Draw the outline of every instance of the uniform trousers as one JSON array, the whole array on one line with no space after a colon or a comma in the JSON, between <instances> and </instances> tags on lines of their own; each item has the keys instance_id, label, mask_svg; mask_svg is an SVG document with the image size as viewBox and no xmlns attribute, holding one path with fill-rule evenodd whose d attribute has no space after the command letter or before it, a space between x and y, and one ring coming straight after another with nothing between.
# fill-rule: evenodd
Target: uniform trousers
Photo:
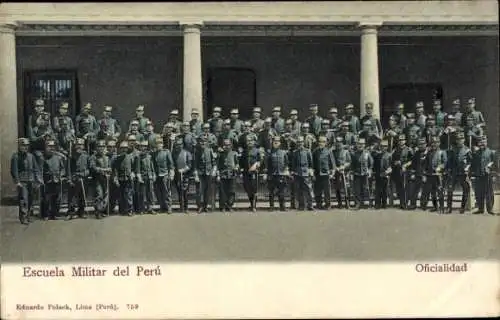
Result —
<instances>
[{"instance_id":1,"label":"uniform trousers","mask_svg":"<svg viewBox=\"0 0 500 320\"><path fill-rule=\"evenodd\" d=\"M119 210L120 214L130 214L134 212L134 207L133 203L134 197L134 189L132 180L122 180L118 182L120 183L119 187L119 192L120 196L119 201Z\"/></svg>"},{"instance_id":2,"label":"uniform trousers","mask_svg":"<svg viewBox=\"0 0 500 320\"><path fill-rule=\"evenodd\" d=\"M61 195L61 182L46 182L42 188L42 198L41 213L42 217L46 217L55 218L58 214L60 209Z\"/></svg>"},{"instance_id":3,"label":"uniform trousers","mask_svg":"<svg viewBox=\"0 0 500 320\"><path fill-rule=\"evenodd\" d=\"M378 208L386 208L387 206L388 193L389 179L388 177L377 176L375 179L375 191L374 196L375 207Z\"/></svg>"},{"instance_id":4,"label":"uniform trousers","mask_svg":"<svg viewBox=\"0 0 500 320\"><path fill-rule=\"evenodd\" d=\"M368 188L370 187L369 182L370 184L370 180L368 176L354 175L353 178L353 191L355 199L356 205L359 206L364 205L365 199L370 197L369 196L369 192Z\"/></svg>"},{"instance_id":5,"label":"uniform trousers","mask_svg":"<svg viewBox=\"0 0 500 320\"><path fill-rule=\"evenodd\" d=\"M144 212L151 212L153 207L152 208L154 201L154 189L153 182L154 181L149 178L145 178L142 182L143 183L138 183L139 194L138 195L138 208L139 212L143 213Z\"/></svg>"},{"instance_id":6,"label":"uniform trousers","mask_svg":"<svg viewBox=\"0 0 500 320\"><path fill-rule=\"evenodd\" d=\"M443 181L439 182L439 177L435 175L427 175L425 183L423 185L423 189L421 199L421 206L424 211L427 207L429 197L431 197L434 208L437 209L438 201L439 199L439 204L443 209L444 205L444 197L442 188L444 188Z\"/></svg>"},{"instance_id":7,"label":"uniform trousers","mask_svg":"<svg viewBox=\"0 0 500 320\"><path fill-rule=\"evenodd\" d=\"M24 217L29 217L31 213L32 209L33 201L33 186L32 182L22 182L20 186L17 187L17 191L19 208L19 218Z\"/></svg>"},{"instance_id":8,"label":"uniform trousers","mask_svg":"<svg viewBox=\"0 0 500 320\"><path fill-rule=\"evenodd\" d=\"M285 208L285 191L286 185L284 176L276 175L274 175L269 178L268 182L269 198L269 203L271 208L274 208L274 200L276 196L278 197L279 205L280 205L280 209L284 210Z\"/></svg>"},{"instance_id":9,"label":"uniform trousers","mask_svg":"<svg viewBox=\"0 0 500 320\"><path fill-rule=\"evenodd\" d=\"M155 188L156 196L158 200L160 208L160 210L167 210L171 208L171 181L170 181L168 176L164 175L166 176L158 176L156 179L155 184Z\"/></svg>"},{"instance_id":10,"label":"uniform trousers","mask_svg":"<svg viewBox=\"0 0 500 320\"><path fill-rule=\"evenodd\" d=\"M479 211L483 211L486 204L486 210L491 213L493 208L494 202L494 196L492 178L488 175L484 175L482 176L477 176L476 178L475 191L478 202L477 204Z\"/></svg>"},{"instance_id":11,"label":"uniform trousers","mask_svg":"<svg viewBox=\"0 0 500 320\"><path fill-rule=\"evenodd\" d=\"M197 205L199 209L206 209L211 202L213 195L214 197L213 178L211 175L199 175L199 183L196 184L197 201Z\"/></svg>"},{"instance_id":12,"label":"uniform trousers","mask_svg":"<svg viewBox=\"0 0 500 320\"><path fill-rule=\"evenodd\" d=\"M331 184L329 175L316 175L314 185L314 193L316 205L319 208L323 208L328 209L331 205ZM323 204L323 196L324 198L324 207Z\"/></svg>"},{"instance_id":13,"label":"uniform trousers","mask_svg":"<svg viewBox=\"0 0 500 320\"><path fill-rule=\"evenodd\" d=\"M307 205L307 209L313 209L313 189L312 184L311 177L307 176L296 176L293 184L297 193L298 205L299 210L303 210Z\"/></svg>"},{"instance_id":14,"label":"uniform trousers","mask_svg":"<svg viewBox=\"0 0 500 320\"><path fill-rule=\"evenodd\" d=\"M222 209L231 209L233 206L235 198L234 183L234 178L222 178L220 179L219 188L219 208Z\"/></svg>"},{"instance_id":15,"label":"uniform trousers","mask_svg":"<svg viewBox=\"0 0 500 320\"><path fill-rule=\"evenodd\" d=\"M470 186L468 182L467 181L467 176L465 175L452 175L449 180L447 198L447 207L452 209L453 192L457 184L461 185L462 191L461 208L464 209L467 203L468 198L470 194Z\"/></svg>"},{"instance_id":16,"label":"uniform trousers","mask_svg":"<svg viewBox=\"0 0 500 320\"><path fill-rule=\"evenodd\" d=\"M409 178L408 186L409 192L408 192L410 199L410 208L414 208L413 209L417 207L417 200L418 196L422 189L423 182L422 181L422 176L420 175L415 175L413 178L413 176Z\"/></svg>"},{"instance_id":17,"label":"uniform trousers","mask_svg":"<svg viewBox=\"0 0 500 320\"><path fill-rule=\"evenodd\" d=\"M257 173L245 172L243 175L243 183L244 189L247 194L252 208L256 207L257 196L258 184Z\"/></svg>"},{"instance_id":18,"label":"uniform trousers","mask_svg":"<svg viewBox=\"0 0 500 320\"><path fill-rule=\"evenodd\" d=\"M68 214L76 211L76 208L80 214L84 214L86 205L85 200L86 195L87 197L87 192L88 188L87 188L85 180L81 180L86 178L74 177L71 184L69 185L68 194ZM85 197L83 196L85 192Z\"/></svg>"}]
</instances>

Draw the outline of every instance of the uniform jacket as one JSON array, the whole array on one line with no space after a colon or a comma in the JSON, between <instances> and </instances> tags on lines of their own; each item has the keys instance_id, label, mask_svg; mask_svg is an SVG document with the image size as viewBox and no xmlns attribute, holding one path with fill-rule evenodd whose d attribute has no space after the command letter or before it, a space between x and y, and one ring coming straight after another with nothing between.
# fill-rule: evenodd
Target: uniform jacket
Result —
<instances>
[{"instance_id":1,"label":"uniform jacket","mask_svg":"<svg viewBox=\"0 0 500 320\"><path fill-rule=\"evenodd\" d=\"M335 158L331 149L326 147L322 148L316 148L312 154L313 158L313 164L314 174L317 176L323 176L330 175L332 171L336 169L336 163Z\"/></svg>"},{"instance_id":2,"label":"uniform jacket","mask_svg":"<svg viewBox=\"0 0 500 320\"><path fill-rule=\"evenodd\" d=\"M40 171L36 160L32 153L28 152L24 153L19 152L15 152L11 158L11 175L13 180L16 184L20 182L24 183L36 181L40 182L41 180Z\"/></svg>"}]
</instances>

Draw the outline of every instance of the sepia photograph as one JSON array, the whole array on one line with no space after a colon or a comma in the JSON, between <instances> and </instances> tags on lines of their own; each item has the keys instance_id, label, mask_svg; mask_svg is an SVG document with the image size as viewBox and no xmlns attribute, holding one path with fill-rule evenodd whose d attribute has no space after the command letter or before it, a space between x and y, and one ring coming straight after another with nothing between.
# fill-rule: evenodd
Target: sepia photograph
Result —
<instances>
[{"instance_id":1,"label":"sepia photograph","mask_svg":"<svg viewBox=\"0 0 500 320\"><path fill-rule=\"evenodd\" d=\"M64 281L65 291L82 284L56 279L90 277L106 286L107 276L151 279L174 275L161 264L273 264L408 264L415 283L421 273L450 277L474 271L474 262L496 263L488 285L495 287L488 310L500 311L500 281L498 271L500 256L500 134L498 1L347 1L91 3L0 3L0 125L2 308L4 318L64 318L68 309L85 319L85 310L97 311L98 304L8 300L15 287L29 288L32 280L42 289L52 281ZM199 307L193 317L243 316L254 313L224 313ZM279 314L271 308L257 316L335 316L330 309L319 313ZM161 316L161 312L138 313L136 303L120 301L130 317ZM110 318L120 307L111 302L100 305ZM395 279L405 273L379 273L393 280L388 286L402 285ZM124 294L130 283L122 282L118 291ZM226 272L230 278L239 271Z\"/></svg>"}]
</instances>

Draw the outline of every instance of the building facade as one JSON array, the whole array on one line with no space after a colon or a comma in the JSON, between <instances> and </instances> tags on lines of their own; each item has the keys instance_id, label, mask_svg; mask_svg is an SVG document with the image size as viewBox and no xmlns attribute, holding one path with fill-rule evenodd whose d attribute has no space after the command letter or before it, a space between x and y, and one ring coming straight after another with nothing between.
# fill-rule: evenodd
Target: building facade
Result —
<instances>
[{"instance_id":1,"label":"building facade","mask_svg":"<svg viewBox=\"0 0 500 320\"><path fill-rule=\"evenodd\" d=\"M365 102L374 102L376 115L384 119L391 113L396 102L404 102L409 113L417 100L423 100L428 108L433 97L441 97L446 112L452 100L474 97L488 124L487 132L491 146L498 148L500 139L499 120L498 3L494 1L347 1L342 2L276 3L188 3L28 4L14 3L0 4L0 111L2 196L14 193L9 172L10 156L17 147L16 139L25 134L25 122L32 109L34 99L44 98L51 112L55 112L60 101L69 101L72 113L77 113L81 105L90 102L98 118L105 104L113 106L115 115L125 126L138 104L146 105L146 115L152 119L159 131L171 109L179 109L187 120L193 108L200 109L206 118L215 104L227 110L237 106L244 118L255 105L261 106L266 114L277 104L286 111L295 107L305 117L309 103L318 103L321 114L334 105L342 111L346 103L353 103L362 115Z\"/></svg>"}]
</instances>

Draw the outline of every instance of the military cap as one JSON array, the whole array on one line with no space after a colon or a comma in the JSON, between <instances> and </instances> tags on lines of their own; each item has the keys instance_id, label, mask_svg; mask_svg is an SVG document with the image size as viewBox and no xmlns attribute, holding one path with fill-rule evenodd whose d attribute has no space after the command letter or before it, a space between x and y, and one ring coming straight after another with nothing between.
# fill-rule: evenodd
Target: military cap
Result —
<instances>
[{"instance_id":1,"label":"military cap","mask_svg":"<svg viewBox=\"0 0 500 320\"><path fill-rule=\"evenodd\" d=\"M308 122L306 122L302 124L301 127L305 128L309 128L310 126Z\"/></svg>"},{"instance_id":2,"label":"military cap","mask_svg":"<svg viewBox=\"0 0 500 320\"><path fill-rule=\"evenodd\" d=\"M331 122L327 119L324 119L320 122L323 124L328 124Z\"/></svg>"},{"instance_id":3,"label":"military cap","mask_svg":"<svg viewBox=\"0 0 500 320\"><path fill-rule=\"evenodd\" d=\"M456 138L459 139L464 139L465 137L463 132L457 132L456 134Z\"/></svg>"},{"instance_id":4,"label":"military cap","mask_svg":"<svg viewBox=\"0 0 500 320\"><path fill-rule=\"evenodd\" d=\"M344 141L343 137L339 136L337 138L336 136L336 141L339 142L343 142Z\"/></svg>"},{"instance_id":5,"label":"military cap","mask_svg":"<svg viewBox=\"0 0 500 320\"><path fill-rule=\"evenodd\" d=\"M368 109L373 109L374 106L372 102L368 102L365 104L365 108Z\"/></svg>"},{"instance_id":6,"label":"military cap","mask_svg":"<svg viewBox=\"0 0 500 320\"><path fill-rule=\"evenodd\" d=\"M84 123L89 124L91 122L89 117L84 117L81 121Z\"/></svg>"},{"instance_id":7,"label":"military cap","mask_svg":"<svg viewBox=\"0 0 500 320\"><path fill-rule=\"evenodd\" d=\"M210 128L210 124L208 123L204 123L202 126L202 128Z\"/></svg>"},{"instance_id":8,"label":"military cap","mask_svg":"<svg viewBox=\"0 0 500 320\"><path fill-rule=\"evenodd\" d=\"M435 99L433 102L434 105L441 105L441 100L439 99Z\"/></svg>"},{"instance_id":9,"label":"military cap","mask_svg":"<svg viewBox=\"0 0 500 320\"><path fill-rule=\"evenodd\" d=\"M304 137L302 136L300 136L297 138L297 142L304 142Z\"/></svg>"},{"instance_id":10,"label":"military cap","mask_svg":"<svg viewBox=\"0 0 500 320\"><path fill-rule=\"evenodd\" d=\"M363 123L363 125L367 125L371 126L372 124L373 123L369 120L365 120Z\"/></svg>"},{"instance_id":11,"label":"military cap","mask_svg":"<svg viewBox=\"0 0 500 320\"><path fill-rule=\"evenodd\" d=\"M334 107L332 107L331 109L330 107L329 113L338 113L338 109Z\"/></svg>"},{"instance_id":12,"label":"military cap","mask_svg":"<svg viewBox=\"0 0 500 320\"><path fill-rule=\"evenodd\" d=\"M310 104L309 108L312 109L318 109L318 104Z\"/></svg>"},{"instance_id":13,"label":"military cap","mask_svg":"<svg viewBox=\"0 0 500 320\"><path fill-rule=\"evenodd\" d=\"M230 112L230 114L239 114L239 113L238 109L232 109Z\"/></svg>"},{"instance_id":14,"label":"military cap","mask_svg":"<svg viewBox=\"0 0 500 320\"><path fill-rule=\"evenodd\" d=\"M178 109L174 109L170 111L170 115L178 115L179 114L179 110Z\"/></svg>"},{"instance_id":15,"label":"military cap","mask_svg":"<svg viewBox=\"0 0 500 320\"><path fill-rule=\"evenodd\" d=\"M280 143L281 139L280 136L274 136L273 139L273 141L279 141Z\"/></svg>"},{"instance_id":16,"label":"military cap","mask_svg":"<svg viewBox=\"0 0 500 320\"><path fill-rule=\"evenodd\" d=\"M86 103L83 108L87 110L90 110L92 106L91 103Z\"/></svg>"},{"instance_id":17,"label":"military cap","mask_svg":"<svg viewBox=\"0 0 500 320\"><path fill-rule=\"evenodd\" d=\"M38 99L35 101L35 105L38 106L44 106L44 100L40 99Z\"/></svg>"},{"instance_id":18,"label":"military cap","mask_svg":"<svg viewBox=\"0 0 500 320\"><path fill-rule=\"evenodd\" d=\"M197 108L193 108L195 109L192 109L191 114L199 114L199 110Z\"/></svg>"},{"instance_id":19,"label":"military cap","mask_svg":"<svg viewBox=\"0 0 500 320\"><path fill-rule=\"evenodd\" d=\"M246 138L247 141L252 141L256 140L255 137L256 136L251 135L247 135Z\"/></svg>"},{"instance_id":20,"label":"military cap","mask_svg":"<svg viewBox=\"0 0 500 320\"><path fill-rule=\"evenodd\" d=\"M103 140L98 140L97 142L97 146L100 147L104 147L106 146L106 142Z\"/></svg>"},{"instance_id":21,"label":"military cap","mask_svg":"<svg viewBox=\"0 0 500 320\"><path fill-rule=\"evenodd\" d=\"M224 124L231 124L231 120L229 119L225 119L224 122Z\"/></svg>"},{"instance_id":22,"label":"military cap","mask_svg":"<svg viewBox=\"0 0 500 320\"><path fill-rule=\"evenodd\" d=\"M359 138L357 142L360 144L365 144L366 142L364 138L360 138L360 140Z\"/></svg>"},{"instance_id":23,"label":"military cap","mask_svg":"<svg viewBox=\"0 0 500 320\"><path fill-rule=\"evenodd\" d=\"M144 111L144 105L139 105L138 107L137 105L136 111Z\"/></svg>"},{"instance_id":24,"label":"military cap","mask_svg":"<svg viewBox=\"0 0 500 320\"><path fill-rule=\"evenodd\" d=\"M425 138L419 138L418 140L418 144L420 145L425 144L423 145L427 144L427 142Z\"/></svg>"},{"instance_id":25,"label":"military cap","mask_svg":"<svg viewBox=\"0 0 500 320\"><path fill-rule=\"evenodd\" d=\"M398 136L398 140L401 141L406 140L406 136L403 134L402 134Z\"/></svg>"},{"instance_id":26,"label":"military cap","mask_svg":"<svg viewBox=\"0 0 500 320\"><path fill-rule=\"evenodd\" d=\"M169 128L173 128L174 126L175 125L171 122L168 122L163 126Z\"/></svg>"},{"instance_id":27,"label":"military cap","mask_svg":"<svg viewBox=\"0 0 500 320\"><path fill-rule=\"evenodd\" d=\"M447 119L452 120L456 119L455 118L452 114L448 114L447 117Z\"/></svg>"},{"instance_id":28,"label":"military cap","mask_svg":"<svg viewBox=\"0 0 500 320\"><path fill-rule=\"evenodd\" d=\"M399 103L397 106L397 108L402 109L404 109L404 104L403 103Z\"/></svg>"},{"instance_id":29,"label":"military cap","mask_svg":"<svg viewBox=\"0 0 500 320\"><path fill-rule=\"evenodd\" d=\"M247 127L248 127L252 126L251 122L247 121L246 121L242 124Z\"/></svg>"},{"instance_id":30,"label":"military cap","mask_svg":"<svg viewBox=\"0 0 500 320\"><path fill-rule=\"evenodd\" d=\"M344 108L347 109L353 109L354 107L354 105L353 104L349 104Z\"/></svg>"},{"instance_id":31,"label":"military cap","mask_svg":"<svg viewBox=\"0 0 500 320\"><path fill-rule=\"evenodd\" d=\"M60 109L68 109L69 105L67 102L65 102L60 105Z\"/></svg>"},{"instance_id":32,"label":"military cap","mask_svg":"<svg viewBox=\"0 0 500 320\"><path fill-rule=\"evenodd\" d=\"M219 107L214 107L213 112L220 112L223 110Z\"/></svg>"},{"instance_id":33,"label":"military cap","mask_svg":"<svg viewBox=\"0 0 500 320\"><path fill-rule=\"evenodd\" d=\"M149 142L148 144L148 140L143 140L139 142L139 145L142 146L148 146Z\"/></svg>"},{"instance_id":34,"label":"military cap","mask_svg":"<svg viewBox=\"0 0 500 320\"><path fill-rule=\"evenodd\" d=\"M76 145L83 145L85 144L85 140L81 138L77 138L76 141Z\"/></svg>"},{"instance_id":35,"label":"military cap","mask_svg":"<svg viewBox=\"0 0 500 320\"><path fill-rule=\"evenodd\" d=\"M163 137L159 136L156 136L155 142L156 141L158 143L163 143Z\"/></svg>"},{"instance_id":36,"label":"military cap","mask_svg":"<svg viewBox=\"0 0 500 320\"><path fill-rule=\"evenodd\" d=\"M109 112L113 111L112 110L112 107L110 106L105 106L104 109L104 111Z\"/></svg>"},{"instance_id":37,"label":"military cap","mask_svg":"<svg viewBox=\"0 0 500 320\"><path fill-rule=\"evenodd\" d=\"M415 114L413 113L408 113L407 116L407 118L411 119L415 118Z\"/></svg>"},{"instance_id":38,"label":"military cap","mask_svg":"<svg viewBox=\"0 0 500 320\"><path fill-rule=\"evenodd\" d=\"M116 145L116 141L114 140L110 140L107 142L107 146L111 147L115 147Z\"/></svg>"},{"instance_id":39,"label":"military cap","mask_svg":"<svg viewBox=\"0 0 500 320\"><path fill-rule=\"evenodd\" d=\"M22 145L29 145L29 140L26 138L19 138L18 141L19 144Z\"/></svg>"},{"instance_id":40,"label":"military cap","mask_svg":"<svg viewBox=\"0 0 500 320\"><path fill-rule=\"evenodd\" d=\"M153 125L153 122L152 121L148 119L146 122L146 126Z\"/></svg>"},{"instance_id":41,"label":"military cap","mask_svg":"<svg viewBox=\"0 0 500 320\"><path fill-rule=\"evenodd\" d=\"M341 126L349 126L349 122L345 121L344 120L341 124Z\"/></svg>"},{"instance_id":42,"label":"military cap","mask_svg":"<svg viewBox=\"0 0 500 320\"><path fill-rule=\"evenodd\" d=\"M224 139L223 141L224 145L231 145L231 143L232 143L230 139Z\"/></svg>"},{"instance_id":43,"label":"military cap","mask_svg":"<svg viewBox=\"0 0 500 320\"><path fill-rule=\"evenodd\" d=\"M285 123L285 124L289 125L287 124L293 124L293 121L291 119L287 119Z\"/></svg>"},{"instance_id":44,"label":"military cap","mask_svg":"<svg viewBox=\"0 0 500 320\"><path fill-rule=\"evenodd\" d=\"M298 111L295 109L293 109L290 111L290 115L298 115Z\"/></svg>"},{"instance_id":45,"label":"military cap","mask_svg":"<svg viewBox=\"0 0 500 320\"><path fill-rule=\"evenodd\" d=\"M397 121L397 117L395 115L391 115L389 118L390 120Z\"/></svg>"},{"instance_id":46,"label":"military cap","mask_svg":"<svg viewBox=\"0 0 500 320\"><path fill-rule=\"evenodd\" d=\"M122 141L119 146L121 148L128 148L128 142L126 141Z\"/></svg>"},{"instance_id":47,"label":"military cap","mask_svg":"<svg viewBox=\"0 0 500 320\"><path fill-rule=\"evenodd\" d=\"M135 135L131 134L132 135L129 135L127 139L129 140L127 141L136 141L137 139Z\"/></svg>"},{"instance_id":48,"label":"military cap","mask_svg":"<svg viewBox=\"0 0 500 320\"><path fill-rule=\"evenodd\" d=\"M139 121L134 119L134 120L131 121L131 124L139 125Z\"/></svg>"},{"instance_id":49,"label":"military cap","mask_svg":"<svg viewBox=\"0 0 500 320\"><path fill-rule=\"evenodd\" d=\"M320 136L318 140L320 142L326 142L327 140L325 136Z\"/></svg>"},{"instance_id":50,"label":"military cap","mask_svg":"<svg viewBox=\"0 0 500 320\"><path fill-rule=\"evenodd\" d=\"M54 140L49 140L46 142L46 146L55 146L56 145Z\"/></svg>"},{"instance_id":51,"label":"military cap","mask_svg":"<svg viewBox=\"0 0 500 320\"><path fill-rule=\"evenodd\" d=\"M253 112L260 113L261 113L261 108L259 107L254 107Z\"/></svg>"},{"instance_id":52,"label":"military cap","mask_svg":"<svg viewBox=\"0 0 500 320\"><path fill-rule=\"evenodd\" d=\"M42 119L48 121L50 119L50 115L47 113L42 113L40 116ZM87 120L90 122L90 120L86 118L84 120L86 119Z\"/></svg>"},{"instance_id":53,"label":"military cap","mask_svg":"<svg viewBox=\"0 0 500 320\"><path fill-rule=\"evenodd\" d=\"M388 146L388 140L385 140L385 139L381 141L381 145L384 146Z\"/></svg>"},{"instance_id":54,"label":"military cap","mask_svg":"<svg viewBox=\"0 0 500 320\"><path fill-rule=\"evenodd\" d=\"M456 98L458 99L454 99L452 103L454 105L460 105L460 99Z\"/></svg>"},{"instance_id":55,"label":"military cap","mask_svg":"<svg viewBox=\"0 0 500 320\"><path fill-rule=\"evenodd\" d=\"M266 123L271 123L272 121L273 120L269 117L264 120Z\"/></svg>"},{"instance_id":56,"label":"military cap","mask_svg":"<svg viewBox=\"0 0 500 320\"><path fill-rule=\"evenodd\" d=\"M473 97L472 96L469 100L468 98L468 103L470 104L474 104L476 101L477 100Z\"/></svg>"},{"instance_id":57,"label":"military cap","mask_svg":"<svg viewBox=\"0 0 500 320\"><path fill-rule=\"evenodd\" d=\"M191 124L187 121L184 121L182 124L183 127L189 127L190 125Z\"/></svg>"},{"instance_id":58,"label":"military cap","mask_svg":"<svg viewBox=\"0 0 500 320\"><path fill-rule=\"evenodd\" d=\"M431 138L431 142L434 143L440 143L440 141L439 137L434 136Z\"/></svg>"},{"instance_id":59,"label":"military cap","mask_svg":"<svg viewBox=\"0 0 500 320\"><path fill-rule=\"evenodd\" d=\"M424 103L422 101L418 101L416 104L416 108L423 108L424 107Z\"/></svg>"},{"instance_id":60,"label":"military cap","mask_svg":"<svg viewBox=\"0 0 500 320\"><path fill-rule=\"evenodd\" d=\"M277 106L275 106L274 108L273 106L272 112L281 112L281 107Z\"/></svg>"},{"instance_id":61,"label":"military cap","mask_svg":"<svg viewBox=\"0 0 500 320\"><path fill-rule=\"evenodd\" d=\"M430 114L428 115L426 120L428 121L431 120L435 120L435 116L432 114Z\"/></svg>"}]
</instances>

